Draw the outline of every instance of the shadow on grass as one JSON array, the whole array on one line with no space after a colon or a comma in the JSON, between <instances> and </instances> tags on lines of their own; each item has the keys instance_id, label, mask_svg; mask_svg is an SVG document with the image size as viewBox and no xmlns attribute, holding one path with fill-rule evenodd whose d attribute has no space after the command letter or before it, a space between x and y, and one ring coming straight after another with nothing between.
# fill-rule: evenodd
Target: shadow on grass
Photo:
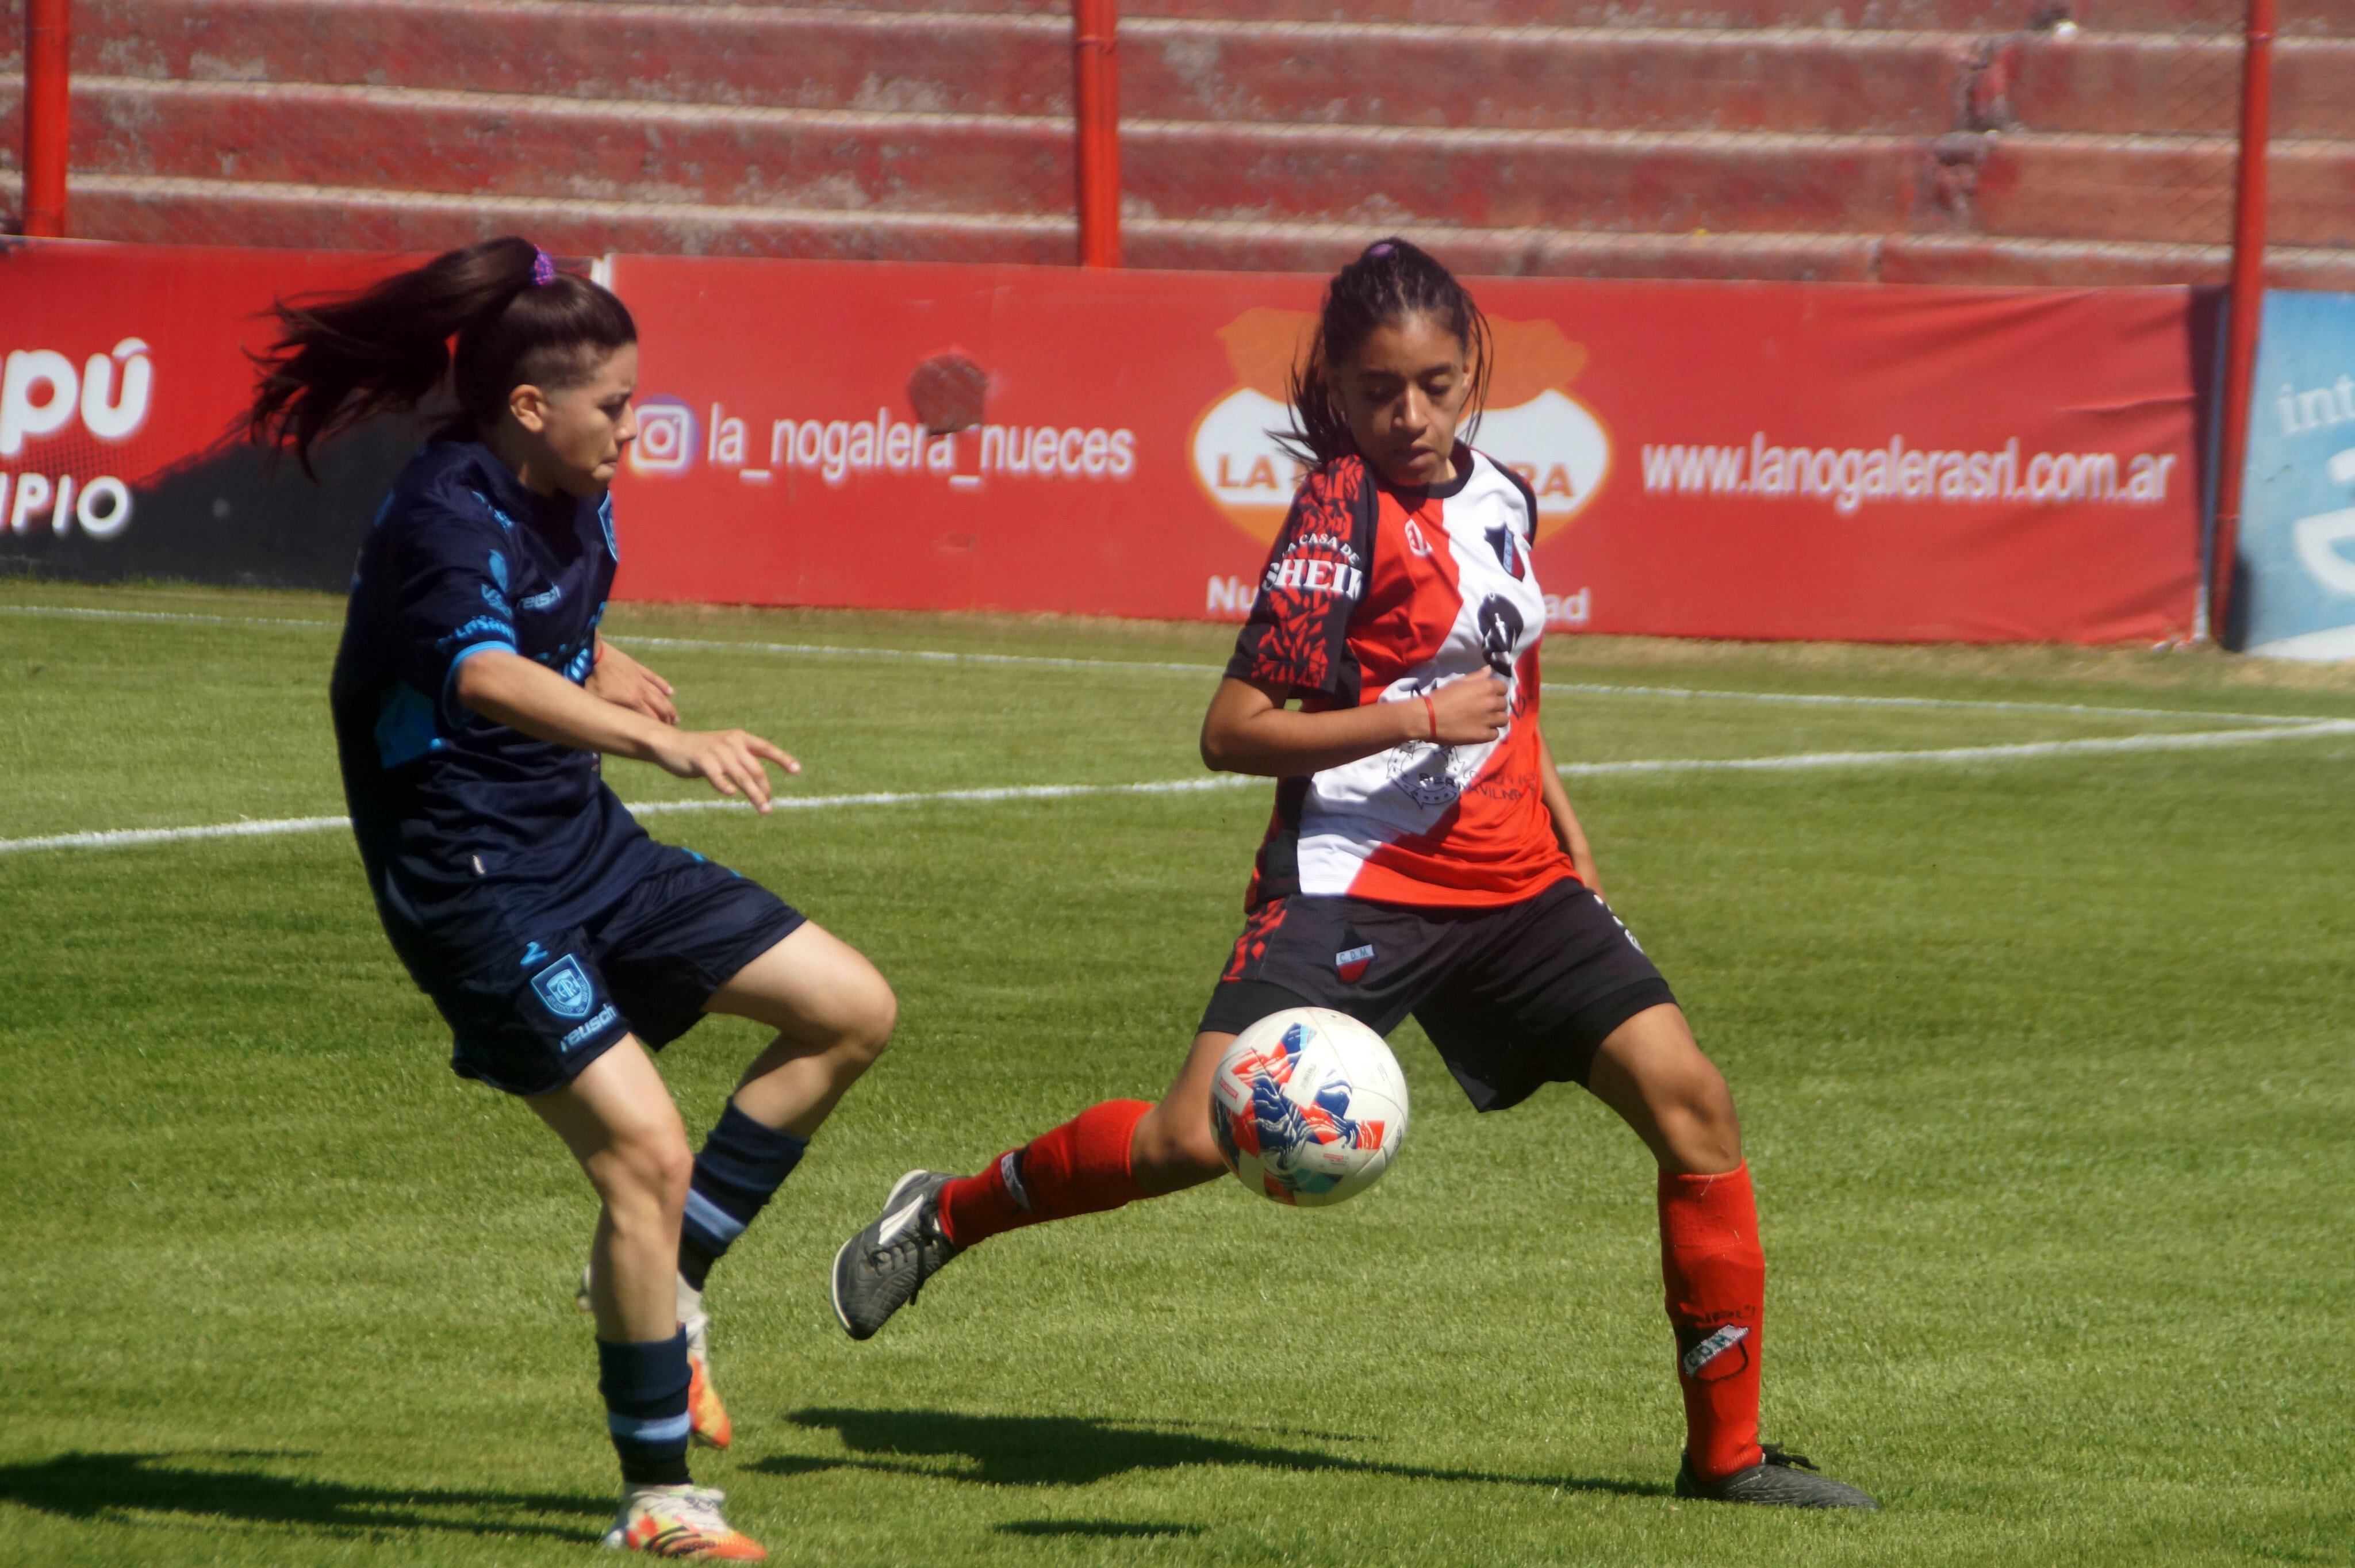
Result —
<instances>
[{"instance_id":1,"label":"shadow on grass","mask_svg":"<svg viewBox=\"0 0 2355 1568\"><path fill-rule=\"evenodd\" d=\"M804 1409L787 1418L806 1429L832 1429L858 1458L782 1456L752 1463L751 1469L790 1476L847 1467L954 1478L991 1486L1091 1485L1117 1475L1199 1465L1237 1466L1303 1473L1368 1474L1418 1480L1513 1485L1638 1497L1667 1496L1668 1486L1588 1477L1541 1477L1401 1465L1087 1417L973 1415L937 1411ZM964 1457L973 1467L956 1472L901 1460Z\"/></svg>"},{"instance_id":2,"label":"shadow on grass","mask_svg":"<svg viewBox=\"0 0 2355 1568\"><path fill-rule=\"evenodd\" d=\"M539 1536L581 1541L586 1533L580 1525L552 1525L520 1518L476 1519L453 1516L460 1509L498 1509L501 1513L594 1516L601 1521L613 1504L605 1499L566 1494L425 1488L383 1489L272 1475L265 1472L172 1465L172 1458L235 1459L303 1457L293 1454L204 1454L72 1453L40 1462L0 1466L0 1499L54 1515L87 1521L121 1509L350 1531L423 1531L485 1535Z\"/></svg>"},{"instance_id":3,"label":"shadow on grass","mask_svg":"<svg viewBox=\"0 0 2355 1568\"><path fill-rule=\"evenodd\" d=\"M1085 1537L1107 1539L1140 1539L1200 1535L1206 1527L1197 1524L1159 1521L1142 1521L1028 1520L1004 1522L993 1527L999 1533L1036 1538L1066 1537Z\"/></svg>"}]
</instances>

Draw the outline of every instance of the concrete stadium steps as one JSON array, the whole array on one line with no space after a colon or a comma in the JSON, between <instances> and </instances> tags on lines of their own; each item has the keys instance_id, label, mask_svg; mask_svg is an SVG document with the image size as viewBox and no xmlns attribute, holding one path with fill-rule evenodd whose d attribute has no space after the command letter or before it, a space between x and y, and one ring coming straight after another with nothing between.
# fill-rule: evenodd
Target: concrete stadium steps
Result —
<instances>
[{"instance_id":1,"label":"concrete stadium steps","mask_svg":"<svg viewBox=\"0 0 2355 1568\"><path fill-rule=\"evenodd\" d=\"M2203 244L2224 239L2232 152L2225 143L2147 136L1956 135L1927 148L1918 137L1678 132L1377 132L1359 127L1131 121L1124 128L1124 190L1130 219L1479 229L1869 234L1962 229L2000 237ZM77 168L91 173L476 195L963 217L1053 210L1071 187L1069 127L1059 119L726 108L355 88L83 78L77 88ZM2355 244L2355 143L2290 143L2273 155L2272 234L2284 244ZM0 89L0 114L14 112L13 94Z\"/></svg>"},{"instance_id":2,"label":"concrete stadium steps","mask_svg":"<svg viewBox=\"0 0 2355 1568\"><path fill-rule=\"evenodd\" d=\"M1069 220L797 211L783 208L415 195L361 189L95 175L83 179L74 200L112 238L133 241L421 251L520 230L559 253L641 252L863 260L1068 261L1075 235ZM1938 236L1673 235L1421 228L1419 234L1468 273L2084 286L2222 282L2229 260L2226 249ZM1327 272L1358 252L1366 234L1363 226L1145 221L1131 224L1124 238L1132 266ZM2274 286L2355 291L2355 251L2275 247L2267 258Z\"/></svg>"},{"instance_id":3,"label":"concrete stadium steps","mask_svg":"<svg viewBox=\"0 0 2355 1568\"><path fill-rule=\"evenodd\" d=\"M1824 27L1848 30L1956 31L1983 36L2035 30L2066 20L2092 33L2238 36L2245 12L2244 0L1123 0L1122 26L1143 17L1273 22L1387 23L1457 27L1591 27L1692 28ZM869 12L932 12L1070 19L1070 0L836 0L836 7ZM2281 37L2355 37L2355 0L2318 0L2285 8L2276 24ZM738 0L743 5L782 10L826 10L827 0ZM704 0L644 0L647 4L696 5Z\"/></svg>"},{"instance_id":4,"label":"concrete stadium steps","mask_svg":"<svg viewBox=\"0 0 2355 1568\"><path fill-rule=\"evenodd\" d=\"M2040 132L2228 135L2237 132L2242 46L2232 39L2187 40L2153 36L2101 37L2082 33L2067 39L2037 33L1991 41L1970 85L1973 127L2015 127ZM2287 37L2275 42L2272 131L2278 139L2355 139L2355 38Z\"/></svg>"},{"instance_id":5,"label":"concrete stadium steps","mask_svg":"<svg viewBox=\"0 0 2355 1568\"><path fill-rule=\"evenodd\" d=\"M1477 270L1655 276L1879 277L1960 282L2145 282L2207 275L2228 222L2241 0L1135 0L1121 31L1124 253L1133 266L1327 268L1378 229L1408 229ZM1069 0L870 0L858 6L680 0L76 0L75 230L90 236L429 249L520 225L566 249L1066 262L1073 250ZM2333 275L2332 248L2354 244L2355 0L2301 7L2278 51L2272 224L2296 276ZM0 0L0 165L13 160L19 119L13 72L24 0Z\"/></svg>"},{"instance_id":6,"label":"concrete stadium steps","mask_svg":"<svg viewBox=\"0 0 2355 1568\"><path fill-rule=\"evenodd\" d=\"M1123 0L1122 23L1144 16L1277 21L1421 23L1440 26L1595 26L1692 27L1807 27L1995 33L2047 26L2064 17L2090 29L2144 32L2237 32L2245 10L2240 0ZM1070 0L835 0L832 8L878 12L931 11L988 16L1071 16ZM2355 0L2318 0L2280 17L2284 35L2355 35ZM827 0L742 0L742 4L792 10L829 9ZM698 4L702 0L647 0L654 4Z\"/></svg>"},{"instance_id":7,"label":"concrete stadium steps","mask_svg":"<svg viewBox=\"0 0 2355 1568\"><path fill-rule=\"evenodd\" d=\"M2211 142L2188 145L2157 137L2028 136L1995 138L1967 197L1967 218L1974 231L1994 236L2221 245L2230 236L2232 149ZM2268 156L2267 237L2270 244L2310 247L2355 246L2355 143L2275 144Z\"/></svg>"},{"instance_id":8,"label":"concrete stadium steps","mask_svg":"<svg viewBox=\"0 0 2355 1568\"><path fill-rule=\"evenodd\" d=\"M592 0L498 5L366 0L80 0L75 48L80 69L98 74L165 80L366 85L745 106L1034 115L1070 114L1070 27L1059 18L984 18L949 14L805 13L743 5L610 5ZM1952 125L1955 99L1971 70L1974 40L1966 35L1850 35L1820 30L1649 32L1248 23L1137 18L1123 25L1121 103L1128 118L1505 128L1679 128L1937 132Z\"/></svg>"},{"instance_id":9,"label":"concrete stadium steps","mask_svg":"<svg viewBox=\"0 0 2355 1568\"><path fill-rule=\"evenodd\" d=\"M2230 264L2227 247L1980 238L1951 235L1664 234L1417 229L1454 263L1479 274L1745 280L1882 282L1953 284L2081 287L2223 283ZM1362 225L1145 224L1131 229L1126 243L1138 266L1327 272L1355 256L1366 240ZM2355 290L2355 251L2275 247L2267 253L2267 281L2278 288Z\"/></svg>"},{"instance_id":10,"label":"concrete stadium steps","mask_svg":"<svg viewBox=\"0 0 2355 1568\"><path fill-rule=\"evenodd\" d=\"M1071 129L1063 120L726 108L435 92L400 89L191 83L86 77L76 89L75 167L94 173L335 186L416 193L798 207L841 211L987 213L1069 208L1073 175Z\"/></svg>"},{"instance_id":11,"label":"concrete stadium steps","mask_svg":"<svg viewBox=\"0 0 2355 1568\"><path fill-rule=\"evenodd\" d=\"M270 86L84 77L77 87L76 167L93 173L362 187L421 192L975 215L1047 209L1068 202L1072 177L1071 133L1061 120L676 106L365 88ZM1407 136L1357 128L1129 121L1123 129L1124 199L1135 217L1427 223L1471 227L1700 228L1828 230L1903 224L1920 164L1917 142L1905 137L1732 136L1713 133L1428 132Z\"/></svg>"},{"instance_id":12,"label":"concrete stadium steps","mask_svg":"<svg viewBox=\"0 0 2355 1568\"><path fill-rule=\"evenodd\" d=\"M584 256L608 252L768 256L810 259L1070 263L1075 248L1076 224L1068 217L844 212L840 209L425 193L375 188L100 174L80 177L73 195L78 229L129 242L431 251L514 232L528 234L554 253Z\"/></svg>"},{"instance_id":13,"label":"concrete stadium steps","mask_svg":"<svg viewBox=\"0 0 2355 1568\"><path fill-rule=\"evenodd\" d=\"M1067 18L907 13L810 12L752 5L614 4L602 0L76 0L76 68L100 75L180 80L423 88L440 91L757 107L1067 116L1071 113L1071 28Z\"/></svg>"},{"instance_id":14,"label":"concrete stadium steps","mask_svg":"<svg viewBox=\"0 0 2355 1568\"><path fill-rule=\"evenodd\" d=\"M1299 24L1144 17L1123 26L1123 112L1134 119L1508 129L1771 130L1929 134L2016 123L2046 131L2225 133L2236 113L2237 45L2143 36L1858 31L1818 27L1669 29ZM615 4L587 0L77 0L78 68L96 74L169 80L359 85L736 106L1027 115L1070 114L1069 27L1061 17L802 10L756 5ZM2286 137L2355 133L2355 41L2288 40L2280 49L2275 127Z\"/></svg>"}]
</instances>

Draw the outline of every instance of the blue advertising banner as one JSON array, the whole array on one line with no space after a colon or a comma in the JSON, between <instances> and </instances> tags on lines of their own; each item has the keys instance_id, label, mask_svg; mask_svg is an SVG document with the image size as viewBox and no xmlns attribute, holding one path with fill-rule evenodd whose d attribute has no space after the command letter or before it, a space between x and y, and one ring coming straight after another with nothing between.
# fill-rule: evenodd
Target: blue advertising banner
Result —
<instances>
[{"instance_id":1,"label":"blue advertising banner","mask_svg":"<svg viewBox=\"0 0 2355 1568\"><path fill-rule=\"evenodd\" d=\"M2355 659L2355 294L2268 292L2264 299L2252 403L2235 578L2237 602L2227 641L2251 654L2302 659Z\"/></svg>"}]
</instances>

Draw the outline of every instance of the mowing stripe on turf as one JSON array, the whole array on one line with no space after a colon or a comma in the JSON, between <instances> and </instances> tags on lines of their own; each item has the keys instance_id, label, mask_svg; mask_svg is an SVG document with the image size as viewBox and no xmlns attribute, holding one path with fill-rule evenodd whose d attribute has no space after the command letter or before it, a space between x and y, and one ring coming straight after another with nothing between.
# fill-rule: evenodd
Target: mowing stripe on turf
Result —
<instances>
[{"instance_id":1,"label":"mowing stripe on turf","mask_svg":"<svg viewBox=\"0 0 2355 1568\"><path fill-rule=\"evenodd\" d=\"M1904 764L1997 763L2061 757L2238 747L2264 741L2355 734L2355 719L2305 721L2295 726L2250 730L2156 733L2115 737L1932 749L1802 753L1741 759L1672 759L1628 762L1561 764L1557 770L1566 776L1619 776L1708 772L1766 772L1856 768Z\"/></svg>"},{"instance_id":2,"label":"mowing stripe on turf","mask_svg":"<svg viewBox=\"0 0 2355 1568\"><path fill-rule=\"evenodd\" d=\"M2292 725L2313 721L2319 716L2162 709L1998 699L1940 699L1857 694L1806 694L1618 684L1544 682L1541 690L1552 694L1742 701L1780 704L2050 712L2079 715L2220 720ZM1222 665L849 647L838 645L685 639L622 633L608 639L621 645L637 645L699 651L751 651L786 655L888 658L953 663L1134 669L1207 675L1224 673Z\"/></svg>"},{"instance_id":3,"label":"mowing stripe on turf","mask_svg":"<svg viewBox=\"0 0 2355 1568\"><path fill-rule=\"evenodd\" d=\"M1777 704L2007 710L2105 716L2223 720L2289 725L2313 721L2320 716L2127 707L1998 699L1940 699L1857 694L1806 694L1590 682L1581 683L1544 682L1541 690L1550 694L1656 697L1682 699L1746 701ZM837 645L672 638L623 633L609 639L623 646L632 644L700 651L751 651L786 655L889 658L943 662L1133 669L1196 674L1223 674L1224 665L868 648Z\"/></svg>"},{"instance_id":4,"label":"mowing stripe on turf","mask_svg":"<svg viewBox=\"0 0 2355 1568\"><path fill-rule=\"evenodd\" d=\"M2288 726L2326 720L2316 715L2285 715L2224 710L2179 709L1999 699L1938 699L1887 695L1784 693L1602 683L1545 683L1541 690L1550 694L1629 696L1795 705L1850 706L1942 709L2002 710L2079 715L2220 720Z\"/></svg>"},{"instance_id":5,"label":"mowing stripe on turf","mask_svg":"<svg viewBox=\"0 0 2355 1568\"><path fill-rule=\"evenodd\" d=\"M2322 716L1992 699L1943 699L1884 695L1772 692L1593 682L1546 682L1541 688L1548 693L1582 696L1646 697L1685 700L1719 700L1799 706L1840 706L2062 713L2080 716L2192 720L2291 726L2323 720ZM822 657L890 659L933 664L1132 670L1205 676L1222 674L1225 666L1169 661L1126 660L735 640L682 638L621 633L609 637L616 645ZM62 606L0 605L0 613L143 623L164 623L339 631L342 623L314 619L250 617Z\"/></svg>"},{"instance_id":6,"label":"mowing stripe on turf","mask_svg":"<svg viewBox=\"0 0 2355 1568\"><path fill-rule=\"evenodd\" d=\"M2237 747L2265 741L2355 734L2355 720L2330 720L2284 728L2174 733L1939 749L1803 753L1736 759L1660 759L1561 764L1559 772L1569 777L1638 777L1691 773L1796 772L1895 765L1999 763L2060 757ZM1125 784L1015 785L934 791L891 791L773 799L774 808L785 811L912 805L1026 802L1089 797L1192 794L1261 785L1269 782L1252 775L1218 774L1196 779ZM207 839L275 836L346 827L347 817L311 816L173 827L81 832L0 840L0 854L49 849L112 848ZM740 799L707 798L631 803L628 808L635 815L751 809Z\"/></svg>"}]
</instances>

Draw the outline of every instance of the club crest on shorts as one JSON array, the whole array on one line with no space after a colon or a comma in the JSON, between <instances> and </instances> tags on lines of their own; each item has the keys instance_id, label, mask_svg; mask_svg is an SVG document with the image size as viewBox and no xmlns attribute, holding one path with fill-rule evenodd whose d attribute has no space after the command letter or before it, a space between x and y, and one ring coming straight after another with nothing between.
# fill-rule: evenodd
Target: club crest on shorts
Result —
<instances>
[{"instance_id":1,"label":"club crest on shorts","mask_svg":"<svg viewBox=\"0 0 2355 1568\"><path fill-rule=\"evenodd\" d=\"M1345 983L1355 984L1362 978L1375 955L1375 949L1372 944L1360 942L1336 953L1335 963L1337 976Z\"/></svg>"},{"instance_id":2,"label":"club crest on shorts","mask_svg":"<svg viewBox=\"0 0 2355 1568\"><path fill-rule=\"evenodd\" d=\"M594 1003L594 989L576 957L569 954L532 977L532 986L543 1003L553 1013L562 1019L578 1019L587 1015Z\"/></svg>"}]
</instances>

